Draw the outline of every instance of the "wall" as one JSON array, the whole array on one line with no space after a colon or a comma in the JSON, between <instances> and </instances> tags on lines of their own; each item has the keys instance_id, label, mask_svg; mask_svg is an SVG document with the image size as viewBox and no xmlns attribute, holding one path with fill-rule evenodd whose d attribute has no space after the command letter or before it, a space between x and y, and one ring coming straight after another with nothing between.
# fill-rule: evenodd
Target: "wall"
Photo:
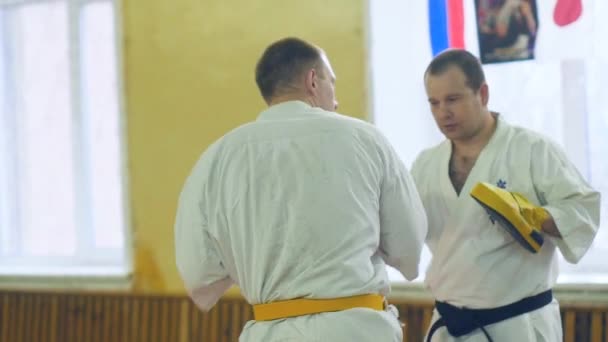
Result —
<instances>
[{"instance_id":1,"label":"wall","mask_svg":"<svg viewBox=\"0 0 608 342\"><path fill-rule=\"evenodd\" d=\"M131 295L46 293L0 292L0 341L23 342L78 342L82 341L101 342L137 342L141 341L172 342L229 342L236 341L245 323L252 318L251 306L241 299L223 299L208 313L204 314L194 306L190 300L183 296L151 295ZM595 342L608 341L608 306L600 305L561 304L564 335L564 342ZM393 300L400 313L400 319L404 324L404 341L422 341L432 315L432 302Z\"/></svg>"},{"instance_id":2,"label":"wall","mask_svg":"<svg viewBox=\"0 0 608 342\"><path fill-rule=\"evenodd\" d=\"M179 0L123 0L124 66L129 190L135 253L135 291L149 293L179 293L183 291L174 263L173 224L177 198L183 182L196 159L209 144L229 130L247 121L253 120L264 106L255 86L253 72L255 63L265 47L273 41L286 36L297 36L318 44L327 51L337 76L337 92L342 112L361 118L367 117L367 103L364 20L366 2L347 0L326 1L320 0L289 2L274 0L261 1Z\"/></svg>"}]
</instances>

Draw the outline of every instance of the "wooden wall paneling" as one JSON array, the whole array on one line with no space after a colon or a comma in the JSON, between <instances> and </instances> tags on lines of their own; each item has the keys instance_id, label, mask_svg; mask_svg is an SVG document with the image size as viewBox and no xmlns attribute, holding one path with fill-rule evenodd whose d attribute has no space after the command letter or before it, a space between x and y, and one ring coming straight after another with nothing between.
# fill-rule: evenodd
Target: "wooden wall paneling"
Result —
<instances>
[{"instance_id":1,"label":"wooden wall paneling","mask_svg":"<svg viewBox=\"0 0 608 342\"><path fill-rule=\"evenodd\" d=\"M189 342L236 342L247 321L253 318L251 307L242 299L222 299L209 313L202 313L186 296L153 296L122 294L58 293L32 293L15 291L11 292L0 292L0 342ZM561 307L561 314L564 332L564 342L608 342L608 306L587 306L568 304ZM418 342L422 341L432 315L432 303L402 302L396 305L400 312L400 319L404 324L404 341Z\"/></svg>"},{"instance_id":2,"label":"wooden wall paneling","mask_svg":"<svg viewBox=\"0 0 608 342\"><path fill-rule=\"evenodd\" d=\"M603 323L603 312L599 310L593 310L591 313L591 342L603 342L603 332L604 328Z\"/></svg>"}]
</instances>

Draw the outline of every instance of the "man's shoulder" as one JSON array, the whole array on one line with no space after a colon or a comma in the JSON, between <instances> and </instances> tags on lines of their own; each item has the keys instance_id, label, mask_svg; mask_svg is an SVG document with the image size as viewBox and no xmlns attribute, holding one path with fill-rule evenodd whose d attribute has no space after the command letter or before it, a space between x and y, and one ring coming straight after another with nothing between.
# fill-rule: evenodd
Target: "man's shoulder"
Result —
<instances>
[{"instance_id":1,"label":"man's shoulder","mask_svg":"<svg viewBox=\"0 0 608 342\"><path fill-rule=\"evenodd\" d=\"M377 130L376 126L375 126L369 122L359 118L351 116L336 112L327 112L333 114L328 116L328 120L333 120L342 124L346 127L350 127L363 130L372 132L376 132Z\"/></svg>"},{"instance_id":2,"label":"man's shoulder","mask_svg":"<svg viewBox=\"0 0 608 342\"><path fill-rule=\"evenodd\" d=\"M226 148L235 144L239 144L244 140L248 140L255 136L261 135L261 129L260 125L256 125L256 121L250 121L241 124L227 131L224 135L217 139L214 143L217 149L222 149Z\"/></svg>"},{"instance_id":3,"label":"man's shoulder","mask_svg":"<svg viewBox=\"0 0 608 342\"><path fill-rule=\"evenodd\" d=\"M444 140L439 143L435 145L422 150L418 155L414 161L412 167L412 172L416 172L427 167L431 163L438 160L440 156L444 153L446 148L447 148L446 144L450 144L448 140Z\"/></svg>"},{"instance_id":4,"label":"man's shoulder","mask_svg":"<svg viewBox=\"0 0 608 342\"><path fill-rule=\"evenodd\" d=\"M537 131L533 130L529 128L517 125L512 125L507 125L508 134L510 142L509 141L508 147L515 149L519 149L527 147L541 146L555 147L559 145L552 139L546 135Z\"/></svg>"},{"instance_id":5,"label":"man's shoulder","mask_svg":"<svg viewBox=\"0 0 608 342\"><path fill-rule=\"evenodd\" d=\"M262 121L256 120L239 125L226 133L215 142L219 149L224 150L234 146L240 146L243 142L247 142L264 140L270 140L274 137L280 136L282 138L289 132L298 132L295 134L304 134L309 130L315 130L315 132L325 131L331 134L352 136L379 145L387 145L388 141L379 129L373 124L361 119L335 112L323 111L315 111L310 117L303 121L297 120L273 121ZM292 131L286 128L295 126L302 124L306 128Z\"/></svg>"},{"instance_id":6,"label":"man's shoulder","mask_svg":"<svg viewBox=\"0 0 608 342\"><path fill-rule=\"evenodd\" d=\"M236 127L230 130L215 140L210 143L203 151L200 156L199 162L212 162L217 156L223 152L232 145L236 143L244 137L248 135L251 130L254 129L252 124L255 122L247 122Z\"/></svg>"},{"instance_id":7,"label":"man's shoulder","mask_svg":"<svg viewBox=\"0 0 608 342\"><path fill-rule=\"evenodd\" d=\"M339 113L331 112L331 115L326 118L333 123L333 127L336 131L346 133L349 135L353 135L360 139L367 141L371 143L385 147L390 145L389 141L377 126L365 120Z\"/></svg>"}]
</instances>

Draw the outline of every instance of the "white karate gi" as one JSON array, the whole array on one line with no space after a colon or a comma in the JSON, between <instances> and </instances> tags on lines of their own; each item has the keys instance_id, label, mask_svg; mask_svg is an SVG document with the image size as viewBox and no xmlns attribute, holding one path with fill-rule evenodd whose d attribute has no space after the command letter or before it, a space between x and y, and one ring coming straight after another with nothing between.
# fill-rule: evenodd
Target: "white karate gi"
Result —
<instances>
[{"instance_id":1,"label":"white karate gi","mask_svg":"<svg viewBox=\"0 0 608 342\"><path fill-rule=\"evenodd\" d=\"M370 124L310 106L297 100L273 106L261 113L257 121L242 126L224 136L207 150L195 166L181 193L175 229L177 265L187 288L196 303L205 310L211 308L226 289L236 283L249 303L254 304L299 298L332 298L375 293L386 295L390 291L385 262L397 268L409 279L417 277L419 258L427 230L426 216L411 176L383 136ZM339 312L318 314L266 322L248 321L241 336L240 341L402 341L402 330L394 312L358 308Z\"/></svg>"},{"instance_id":2,"label":"white karate gi","mask_svg":"<svg viewBox=\"0 0 608 342\"><path fill-rule=\"evenodd\" d=\"M568 262L577 263L591 245L599 226L600 194L589 186L557 145L532 131L510 125L498 116L496 131L480 154L459 195L455 191L448 174L452 145L448 140L419 154L412 168L412 173L427 213L429 225L427 244L432 253L431 264L427 272L425 282L435 299L460 307L476 308L492 308L509 304L552 288L555 284L558 274L557 247ZM492 223L487 213L470 195L471 188L479 181L505 186L507 190L521 193L534 203L542 206L551 213L563 238L554 238L544 234L545 242L538 254L532 254L519 245L504 229ZM551 304L530 313L488 326L487 330L495 341L561 341L562 332L558 305L555 301ZM435 333L432 341L487 341L480 329L458 339L449 337L445 326ZM439 317L435 311L433 322Z\"/></svg>"}]
</instances>

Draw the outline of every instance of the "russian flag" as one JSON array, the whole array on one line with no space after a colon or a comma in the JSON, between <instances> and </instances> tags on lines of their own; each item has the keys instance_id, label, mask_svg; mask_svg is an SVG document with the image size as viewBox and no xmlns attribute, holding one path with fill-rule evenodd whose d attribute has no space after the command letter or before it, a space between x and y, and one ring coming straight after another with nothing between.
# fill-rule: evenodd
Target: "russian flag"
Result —
<instances>
[{"instance_id":1,"label":"russian flag","mask_svg":"<svg viewBox=\"0 0 608 342\"><path fill-rule=\"evenodd\" d=\"M538 30L535 45L535 59L542 61L578 58L585 58L595 53L591 37L593 33L593 19L598 20L595 25L602 25L598 19L605 14L606 0L556 0L551 2L543 0L536 0L538 15ZM466 49L474 53L478 53L478 45L475 1L451 0L428 0L427 4L421 3L421 6L428 6L428 24L432 57L449 48L461 48ZM422 9L412 5L410 8Z\"/></svg>"},{"instance_id":2,"label":"russian flag","mask_svg":"<svg viewBox=\"0 0 608 342\"><path fill-rule=\"evenodd\" d=\"M463 0L429 0L428 4L429 24L429 29L431 40L431 47L433 56L448 48L465 48L465 35L464 9Z\"/></svg>"}]
</instances>

